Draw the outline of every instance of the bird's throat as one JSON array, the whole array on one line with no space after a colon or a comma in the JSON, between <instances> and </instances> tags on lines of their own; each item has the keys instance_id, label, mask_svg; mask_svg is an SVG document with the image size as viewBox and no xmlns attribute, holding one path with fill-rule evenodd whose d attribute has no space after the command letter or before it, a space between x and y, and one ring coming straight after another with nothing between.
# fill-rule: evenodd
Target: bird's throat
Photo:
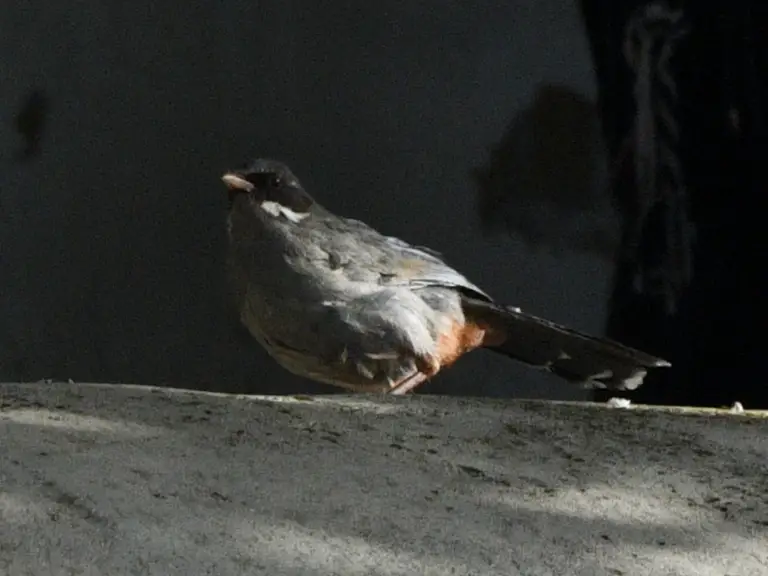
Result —
<instances>
[{"instance_id":1,"label":"bird's throat","mask_svg":"<svg viewBox=\"0 0 768 576\"><path fill-rule=\"evenodd\" d=\"M260 205L261 209L276 218L283 217L293 223L298 223L310 216L310 212L297 212L277 202L269 200L263 200Z\"/></svg>"}]
</instances>

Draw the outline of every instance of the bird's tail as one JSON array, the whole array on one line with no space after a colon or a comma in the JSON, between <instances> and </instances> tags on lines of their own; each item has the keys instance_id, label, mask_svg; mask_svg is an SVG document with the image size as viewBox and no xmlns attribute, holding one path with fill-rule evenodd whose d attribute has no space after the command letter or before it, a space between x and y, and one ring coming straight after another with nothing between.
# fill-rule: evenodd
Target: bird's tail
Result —
<instances>
[{"instance_id":1,"label":"bird's tail","mask_svg":"<svg viewBox=\"0 0 768 576\"><path fill-rule=\"evenodd\" d=\"M546 320L522 312L516 308L505 307L483 301L467 299L464 304L466 314L477 321L490 327L494 336L485 347L489 349L530 365L547 369L566 380L592 388L604 388L616 390L632 390L641 385L649 368L670 366L669 362L605 338L593 337Z\"/></svg>"}]
</instances>

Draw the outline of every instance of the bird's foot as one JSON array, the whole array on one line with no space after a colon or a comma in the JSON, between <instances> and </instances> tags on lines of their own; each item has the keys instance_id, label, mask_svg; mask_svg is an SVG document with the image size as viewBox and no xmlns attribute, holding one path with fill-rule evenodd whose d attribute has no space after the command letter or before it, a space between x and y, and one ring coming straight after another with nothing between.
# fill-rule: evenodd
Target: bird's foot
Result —
<instances>
[{"instance_id":1,"label":"bird's foot","mask_svg":"<svg viewBox=\"0 0 768 576\"><path fill-rule=\"evenodd\" d=\"M420 372L416 372L411 375L394 384L387 392L391 395L404 395L412 391L428 379L426 375Z\"/></svg>"}]
</instances>

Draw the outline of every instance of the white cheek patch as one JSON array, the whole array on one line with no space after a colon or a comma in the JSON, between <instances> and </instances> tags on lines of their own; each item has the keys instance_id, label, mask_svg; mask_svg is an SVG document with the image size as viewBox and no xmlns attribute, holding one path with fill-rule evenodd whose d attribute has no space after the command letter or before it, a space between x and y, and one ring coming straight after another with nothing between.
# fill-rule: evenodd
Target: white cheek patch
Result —
<instances>
[{"instance_id":1,"label":"white cheek patch","mask_svg":"<svg viewBox=\"0 0 768 576\"><path fill-rule=\"evenodd\" d=\"M309 213L298 213L274 201L263 201L260 206L267 213L275 217L283 216L288 220L294 223L298 223L309 216Z\"/></svg>"}]
</instances>

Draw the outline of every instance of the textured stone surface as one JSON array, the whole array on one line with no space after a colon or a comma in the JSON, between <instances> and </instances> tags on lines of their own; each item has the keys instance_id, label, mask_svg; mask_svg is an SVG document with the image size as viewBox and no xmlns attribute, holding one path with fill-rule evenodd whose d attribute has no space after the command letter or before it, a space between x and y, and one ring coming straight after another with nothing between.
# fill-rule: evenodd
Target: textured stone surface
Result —
<instances>
[{"instance_id":1,"label":"textured stone surface","mask_svg":"<svg viewBox=\"0 0 768 576\"><path fill-rule=\"evenodd\" d=\"M768 420L761 414L609 407L595 405L414 396L398 399L364 396L241 397L142 387L75 384L0 385L0 574L317 575L383 575L444 574L501 575L754 576L768 574Z\"/></svg>"}]
</instances>

